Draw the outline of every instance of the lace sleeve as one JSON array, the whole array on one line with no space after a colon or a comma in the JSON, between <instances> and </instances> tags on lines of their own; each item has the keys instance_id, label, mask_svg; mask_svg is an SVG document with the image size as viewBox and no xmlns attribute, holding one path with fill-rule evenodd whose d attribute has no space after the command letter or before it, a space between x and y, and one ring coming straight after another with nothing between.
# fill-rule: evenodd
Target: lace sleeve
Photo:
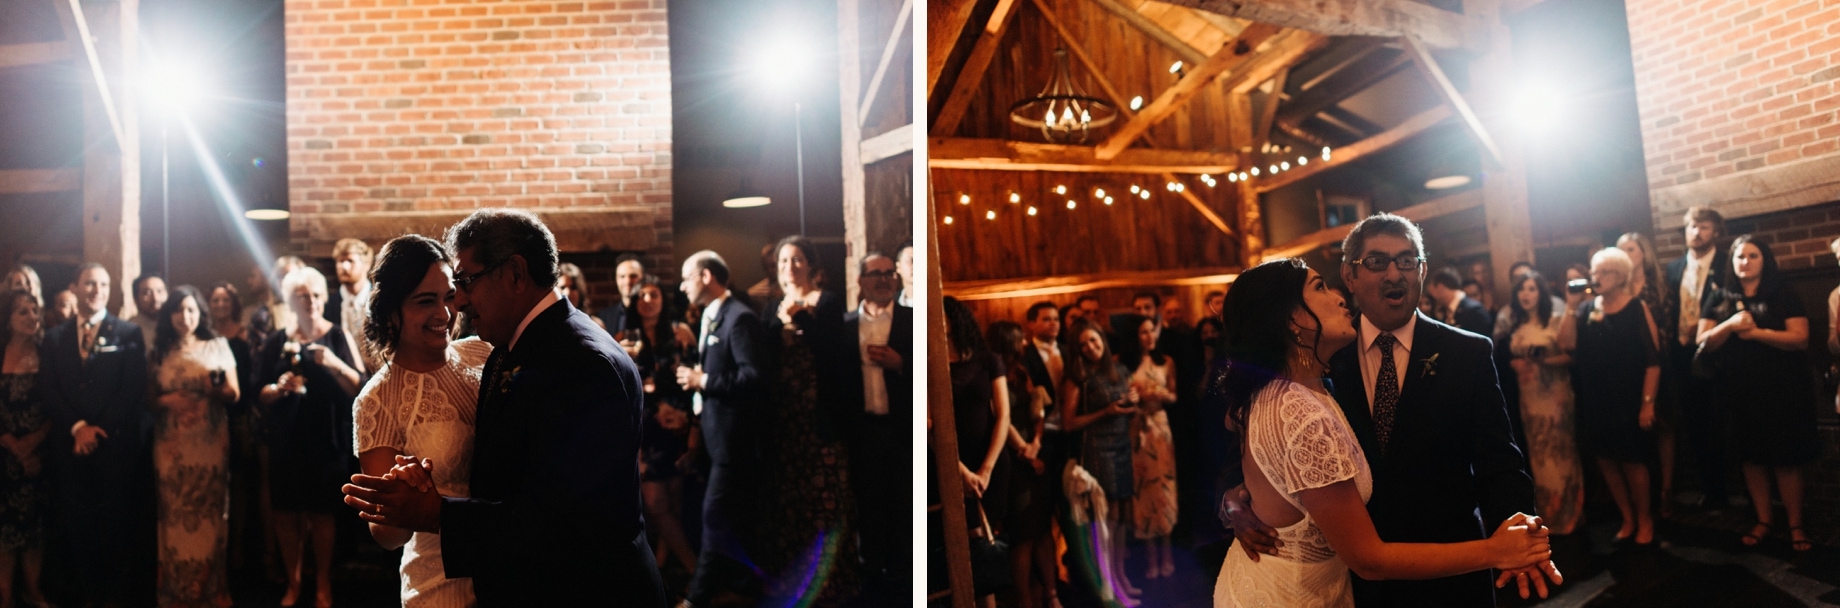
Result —
<instances>
[{"instance_id":1,"label":"lace sleeve","mask_svg":"<svg viewBox=\"0 0 1840 608\"><path fill-rule=\"evenodd\" d=\"M1251 428L1251 451L1276 490L1288 496L1355 478L1359 473L1358 443L1332 402L1301 387L1287 383L1264 392L1247 422Z\"/></svg>"},{"instance_id":2,"label":"lace sleeve","mask_svg":"<svg viewBox=\"0 0 1840 608\"><path fill-rule=\"evenodd\" d=\"M363 387L353 406L354 453L359 454L378 447L389 447L402 451L406 442L404 431L396 403L384 398L388 393L386 385L391 377L386 368Z\"/></svg>"}]
</instances>

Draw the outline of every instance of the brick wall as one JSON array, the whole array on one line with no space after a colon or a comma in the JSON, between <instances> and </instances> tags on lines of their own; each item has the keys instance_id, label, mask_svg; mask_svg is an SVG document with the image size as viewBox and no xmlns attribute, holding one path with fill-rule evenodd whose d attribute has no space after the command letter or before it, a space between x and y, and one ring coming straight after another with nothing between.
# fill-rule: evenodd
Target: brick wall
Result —
<instances>
[{"instance_id":1,"label":"brick wall","mask_svg":"<svg viewBox=\"0 0 1840 608\"><path fill-rule=\"evenodd\" d=\"M1653 190L1835 153L1840 147L1840 125L1834 121L1840 100L1835 84L1840 68L1840 4L1808 0L1763 3L1744 0L1626 0L1648 177Z\"/></svg>"},{"instance_id":2,"label":"brick wall","mask_svg":"<svg viewBox=\"0 0 1840 608\"><path fill-rule=\"evenodd\" d=\"M597 2L533 0L289 0L285 1L290 250L319 257L336 234L315 234L316 227L352 224L315 222L330 216L441 216L494 206L526 208L546 213L618 211L626 227L640 228L641 238L622 237L621 242L561 242L564 251L643 250L659 267L671 265L671 94L664 0Z\"/></svg>"}]
</instances>

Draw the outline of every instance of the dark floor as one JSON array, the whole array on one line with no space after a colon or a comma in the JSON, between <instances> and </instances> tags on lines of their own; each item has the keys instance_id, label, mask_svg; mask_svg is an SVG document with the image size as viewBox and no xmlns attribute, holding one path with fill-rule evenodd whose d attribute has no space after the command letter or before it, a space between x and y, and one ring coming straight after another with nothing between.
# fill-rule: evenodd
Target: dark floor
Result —
<instances>
[{"instance_id":1,"label":"dark floor","mask_svg":"<svg viewBox=\"0 0 1840 608\"><path fill-rule=\"evenodd\" d=\"M1588 525L1575 535L1554 539L1555 562L1567 580L1547 599L1521 600L1511 592L1501 593L1501 607L1538 606L1542 608L1718 606L1753 607L1840 605L1840 549L1831 538L1816 538L1823 543L1806 553L1792 552L1785 533L1779 532L1756 547L1743 547L1738 540L1753 522L1748 506L1711 511L1682 507L1660 524L1658 545L1651 548L1611 543L1619 523L1616 512L1592 512ZM1199 549L1176 547L1177 571L1175 578L1144 580L1143 547L1135 544L1127 561L1130 578L1143 592L1138 607L1206 608L1211 605L1213 585L1223 556L1218 545ZM1065 608L1098 608L1098 603L1063 584L1061 599Z\"/></svg>"}]
</instances>

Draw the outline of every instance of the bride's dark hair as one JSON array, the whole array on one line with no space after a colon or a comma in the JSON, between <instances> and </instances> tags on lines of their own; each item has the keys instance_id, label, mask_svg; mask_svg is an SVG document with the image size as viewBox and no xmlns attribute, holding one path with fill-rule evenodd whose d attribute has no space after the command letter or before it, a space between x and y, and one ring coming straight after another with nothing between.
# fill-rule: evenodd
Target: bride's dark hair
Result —
<instances>
[{"instance_id":1,"label":"bride's dark hair","mask_svg":"<svg viewBox=\"0 0 1840 608\"><path fill-rule=\"evenodd\" d=\"M1223 308L1225 326L1222 339L1228 367L1222 382L1228 418L1240 429L1245 429L1251 404L1259 392L1285 370L1292 349L1303 349L1313 356L1320 345L1320 330L1310 345L1301 344L1292 329L1292 313L1300 308L1311 316L1319 329L1323 323L1304 302L1303 293L1309 270L1301 259L1287 258L1261 264L1240 274L1228 291Z\"/></svg>"}]
</instances>

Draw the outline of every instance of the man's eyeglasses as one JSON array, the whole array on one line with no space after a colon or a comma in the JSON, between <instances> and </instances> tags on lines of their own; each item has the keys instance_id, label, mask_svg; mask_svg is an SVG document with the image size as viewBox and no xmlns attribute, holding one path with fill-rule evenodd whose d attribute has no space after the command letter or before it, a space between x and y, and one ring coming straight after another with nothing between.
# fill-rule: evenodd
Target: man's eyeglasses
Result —
<instances>
[{"instance_id":1,"label":"man's eyeglasses","mask_svg":"<svg viewBox=\"0 0 1840 608\"><path fill-rule=\"evenodd\" d=\"M880 280L886 280L893 279L897 276L897 272L893 270L878 270L861 273L864 278Z\"/></svg>"},{"instance_id":2,"label":"man's eyeglasses","mask_svg":"<svg viewBox=\"0 0 1840 608\"><path fill-rule=\"evenodd\" d=\"M509 260L508 258L487 267L483 271L460 277L456 277L454 280L455 287L470 294L470 288L477 280L492 272Z\"/></svg>"},{"instance_id":3,"label":"man's eyeglasses","mask_svg":"<svg viewBox=\"0 0 1840 608\"><path fill-rule=\"evenodd\" d=\"M1395 257L1376 254L1359 259L1355 263L1372 272L1382 272L1386 270L1389 263L1395 265L1400 271L1407 272L1417 270L1420 264L1427 259L1415 253L1403 253Z\"/></svg>"}]
</instances>

